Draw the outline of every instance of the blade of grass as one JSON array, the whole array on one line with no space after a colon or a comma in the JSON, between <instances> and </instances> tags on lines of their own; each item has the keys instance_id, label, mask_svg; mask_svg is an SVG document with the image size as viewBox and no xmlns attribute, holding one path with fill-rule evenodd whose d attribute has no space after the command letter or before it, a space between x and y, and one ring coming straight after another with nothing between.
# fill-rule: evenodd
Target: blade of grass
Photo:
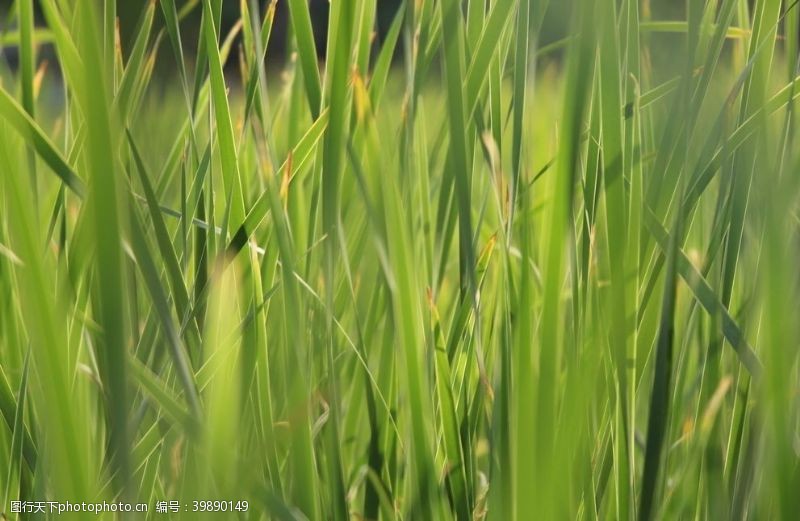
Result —
<instances>
[{"instance_id":1,"label":"blade of grass","mask_svg":"<svg viewBox=\"0 0 800 521\"><path fill-rule=\"evenodd\" d=\"M292 26L297 43L300 62L303 72L306 93L313 118L317 119L321 113L322 93L322 85L318 66L316 49L308 4L303 0L289 0L288 5Z\"/></svg>"},{"instance_id":2,"label":"blade of grass","mask_svg":"<svg viewBox=\"0 0 800 521\"><path fill-rule=\"evenodd\" d=\"M98 356L101 376L108 393L106 405L110 431L111 462L115 471L115 483L125 498L130 496L131 475L129 452L130 448L128 426L130 403L128 399L127 367L125 351L127 326L125 316L125 303L118 297L125 292L120 234L124 234L116 179L117 165L114 154L118 143L112 125L109 109L109 96L101 45L100 22L94 4L85 4L78 8L82 28L78 45L85 65L84 76L88 85L96 86L92 93L85 91L81 95L87 128L86 147L84 154L90 174L90 209L97 250L96 265L97 277L93 305L103 331L98 344Z\"/></svg>"},{"instance_id":3,"label":"blade of grass","mask_svg":"<svg viewBox=\"0 0 800 521\"><path fill-rule=\"evenodd\" d=\"M8 95L6 91L0 88L0 114L6 122L12 126L36 151L42 159L63 182L79 197L83 197L87 191L83 181L70 166L62 154L36 123L16 101Z\"/></svg>"},{"instance_id":4,"label":"blade of grass","mask_svg":"<svg viewBox=\"0 0 800 521\"><path fill-rule=\"evenodd\" d=\"M33 119L35 118L34 74L36 59L34 44L34 17L32 0L17 0L17 7L20 30L20 75L22 95L22 106L28 115ZM34 195L38 198L38 185L36 177L36 163L33 149L31 146L28 159L31 178L31 184Z\"/></svg>"},{"instance_id":5,"label":"blade of grass","mask_svg":"<svg viewBox=\"0 0 800 521\"><path fill-rule=\"evenodd\" d=\"M245 211L236 144L234 139L233 126L222 67L222 62L217 39L217 29L214 22L214 17L210 0L204 0L203 34L207 50L216 127L219 137L218 141L222 165L222 169L225 191L231 201L230 206L230 222L237 223L244 219Z\"/></svg>"}]
</instances>

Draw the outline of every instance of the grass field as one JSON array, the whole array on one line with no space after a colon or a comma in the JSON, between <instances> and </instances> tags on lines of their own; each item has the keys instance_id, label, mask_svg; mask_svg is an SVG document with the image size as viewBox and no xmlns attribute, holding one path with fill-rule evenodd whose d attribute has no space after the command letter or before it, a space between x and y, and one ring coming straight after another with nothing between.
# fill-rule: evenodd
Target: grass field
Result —
<instances>
[{"instance_id":1,"label":"grass field","mask_svg":"<svg viewBox=\"0 0 800 521\"><path fill-rule=\"evenodd\" d=\"M282 520L795 519L800 511L800 215L799 58L800 6L781 0L686 0L678 20L653 17L667 0L571 0L557 6L570 31L557 41L540 42L548 0L407 0L384 35L374 33L378 0L332 0L325 57L317 57L307 1L287 0L294 53L280 70L262 67L277 3L241 0L242 19L229 31L220 31L222 0L152 1L145 5L130 45L118 43L115 0L15 0L0 42L6 53L0 65L0 494L1 519L278 519ZM19 501L145 503L149 513L19 514ZM202 13L199 42L187 41L187 15ZM161 501L177 501L178 512L157 513Z\"/></svg>"}]
</instances>

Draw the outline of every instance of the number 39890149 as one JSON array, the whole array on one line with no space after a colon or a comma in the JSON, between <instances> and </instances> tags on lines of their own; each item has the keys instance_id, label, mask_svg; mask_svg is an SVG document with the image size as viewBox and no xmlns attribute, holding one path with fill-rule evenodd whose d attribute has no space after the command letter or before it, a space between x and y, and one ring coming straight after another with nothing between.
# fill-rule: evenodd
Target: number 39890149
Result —
<instances>
[{"instance_id":1,"label":"number 39890149","mask_svg":"<svg viewBox=\"0 0 800 521\"><path fill-rule=\"evenodd\" d=\"M197 512L244 512L248 511L249 505L248 501L244 500L236 501L206 500L197 500L192 502L192 511Z\"/></svg>"}]
</instances>

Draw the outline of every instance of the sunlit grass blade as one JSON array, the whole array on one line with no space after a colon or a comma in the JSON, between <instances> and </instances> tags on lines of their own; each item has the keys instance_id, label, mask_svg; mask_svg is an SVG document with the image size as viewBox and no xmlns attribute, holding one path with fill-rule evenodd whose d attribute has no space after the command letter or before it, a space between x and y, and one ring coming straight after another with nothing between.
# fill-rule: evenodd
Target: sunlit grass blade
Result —
<instances>
[{"instance_id":1,"label":"sunlit grass blade","mask_svg":"<svg viewBox=\"0 0 800 521\"><path fill-rule=\"evenodd\" d=\"M565 261L574 243L573 198L579 161L579 146L586 109L592 92L591 79L595 61L593 12L597 4L593 0L581 3L573 14L579 37L570 49L565 90L567 94L563 100L562 121L559 131L560 142L551 195L552 200L544 217L542 245L546 245L543 263L544 282L541 298L542 311L538 335L538 380L536 384L534 412L536 428L533 462L526 463L553 469L553 453L555 440L558 396L557 378L569 338L565 331L565 314L561 294L565 279L570 269ZM545 515L555 515L556 503L552 499L557 481L538 476L536 480L538 493L531 498L519 498L518 503L523 509L516 512L519 517L530 517L537 508L544 508ZM541 503L541 507L536 506L537 501Z\"/></svg>"},{"instance_id":2,"label":"sunlit grass blade","mask_svg":"<svg viewBox=\"0 0 800 521\"><path fill-rule=\"evenodd\" d=\"M98 365L108 394L105 406L108 413L109 431L111 451L110 456L118 489L125 497L130 493L129 438L128 426L130 405L128 398L127 365L124 347L128 325L125 316L125 303L118 296L126 290L123 275L121 234L125 233L116 176L119 171L114 153L119 137L112 129L109 99L109 85L104 74L104 63L101 46L100 19L95 6L86 4L78 8L82 29L78 45L85 65L84 76L88 83L96 86L95 92L81 92L82 106L86 119L87 135L84 156L89 170L90 212L97 250L95 264L97 275L93 306L103 331L98 343Z\"/></svg>"},{"instance_id":3,"label":"sunlit grass blade","mask_svg":"<svg viewBox=\"0 0 800 521\"><path fill-rule=\"evenodd\" d=\"M472 299L475 288L475 254L472 240L473 234L472 221L471 186L469 162L471 155L467 137L468 127L465 119L462 80L464 73L464 46L463 23L458 3L452 0L446 0L441 6L443 22L444 58L444 65L447 88L447 108L450 137L449 163L451 171L447 174L452 176L455 188L455 196L458 219L460 290L465 298Z\"/></svg>"},{"instance_id":4,"label":"sunlit grass blade","mask_svg":"<svg viewBox=\"0 0 800 521\"><path fill-rule=\"evenodd\" d=\"M153 22L155 10L155 2L150 2L144 11L140 26L138 27L136 40L131 51L130 56L126 65L114 102L120 112L120 117L123 121L127 119L129 112L133 105L133 99L134 89L143 72L143 64Z\"/></svg>"},{"instance_id":5,"label":"sunlit grass blade","mask_svg":"<svg viewBox=\"0 0 800 521\"><path fill-rule=\"evenodd\" d=\"M36 381L32 401L35 407L42 412L40 427L60 434L50 443L48 468L51 478L51 486L62 498L78 500L92 495L96 476L88 440L79 435L78 427L85 419L86 409L71 390L70 384L72 369L68 363L66 339L63 334L66 322L57 313L57 302L52 292L53 280L41 254L41 241L35 228L33 197L15 165L21 164L11 160L10 139L0 139L0 160L9 167L2 179L9 211L18 217L9 228L13 246L24 264L24 271L18 271L17 278L20 288L20 309L25 310L25 327L30 339L32 363L36 366Z\"/></svg>"},{"instance_id":6,"label":"sunlit grass blade","mask_svg":"<svg viewBox=\"0 0 800 521\"><path fill-rule=\"evenodd\" d=\"M312 115L316 119L321 112L322 92L322 84L317 63L317 55L314 36L312 28L308 4L301 0L289 0L288 4L292 25L297 43L299 59L302 67L306 93Z\"/></svg>"},{"instance_id":7,"label":"sunlit grass blade","mask_svg":"<svg viewBox=\"0 0 800 521\"><path fill-rule=\"evenodd\" d=\"M35 150L42 159L63 182L79 197L83 197L86 192L85 183L75 172L61 153L36 123L14 99L4 90L0 87L0 114L6 122L10 124Z\"/></svg>"},{"instance_id":8,"label":"sunlit grass blade","mask_svg":"<svg viewBox=\"0 0 800 521\"><path fill-rule=\"evenodd\" d=\"M233 130L233 125L222 66L223 65L217 41L217 32L210 0L204 0L203 33L206 44L211 82L211 90L215 116L216 128L219 138L219 147L226 193L230 199L230 215L232 223L241 222L244 217L244 201L238 161L238 157Z\"/></svg>"},{"instance_id":9,"label":"sunlit grass blade","mask_svg":"<svg viewBox=\"0 0 800 521\"><path fill-rule=\"evenodd\" d=\"M388 31L384 40L380 51L376 59L369 85L369 89L371 104L374 107L378 106L380 102L389 76L392 60L394 56L405 17L405 9L399 9Z\"/></svg>"},{"instance_id":10,"label":"sunlit grass blade","mask_svg":"<svg viewBox=\"0 0 800 521\"><path fill-rule=\"evenodd\" d=\"M17 0L17 5L20 36L20 56L21 60L20 73L22 96L22 106L31 118L35 118L34 72L36 65L36 53L34 45L34 16L32 0ZM39 188L36 178L36 166L35 157L31 148L29 159L32 191L33 189L35 196Z\"/></svg>"}]
</instances>

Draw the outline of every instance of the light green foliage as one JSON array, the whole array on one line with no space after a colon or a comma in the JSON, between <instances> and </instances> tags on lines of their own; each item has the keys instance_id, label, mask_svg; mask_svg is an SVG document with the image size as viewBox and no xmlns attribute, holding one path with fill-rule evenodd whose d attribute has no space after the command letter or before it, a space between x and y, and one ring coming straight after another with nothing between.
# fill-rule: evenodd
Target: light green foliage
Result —
<instances>
[{"instance_id":1,"label":"light green foliage","mask_svg":"<svg viewBox=\"0 0 800 521\"><path fill-rule=\"evenodd\" d=\"M332 0L326 34L316 34L308 1L240 0L232 27L222 0L145 1L128 42L120 43L115 0L15 0L0 42L0 72L0 519L27 519L11 512L11 501L147 502L149 513L91 515L96 519L387 520L416 519L794 519L800 509L800 271L800 141L797 116L800 10L795 2L772 0L598 0L406 0L387 18L379 0ZM289 24L287 60L271 54L281 20ZM230 500L226 512L194 512L194 500ZM175 514L155 513L157 500L181 503Z\"/></svg>"}]
</instances>

